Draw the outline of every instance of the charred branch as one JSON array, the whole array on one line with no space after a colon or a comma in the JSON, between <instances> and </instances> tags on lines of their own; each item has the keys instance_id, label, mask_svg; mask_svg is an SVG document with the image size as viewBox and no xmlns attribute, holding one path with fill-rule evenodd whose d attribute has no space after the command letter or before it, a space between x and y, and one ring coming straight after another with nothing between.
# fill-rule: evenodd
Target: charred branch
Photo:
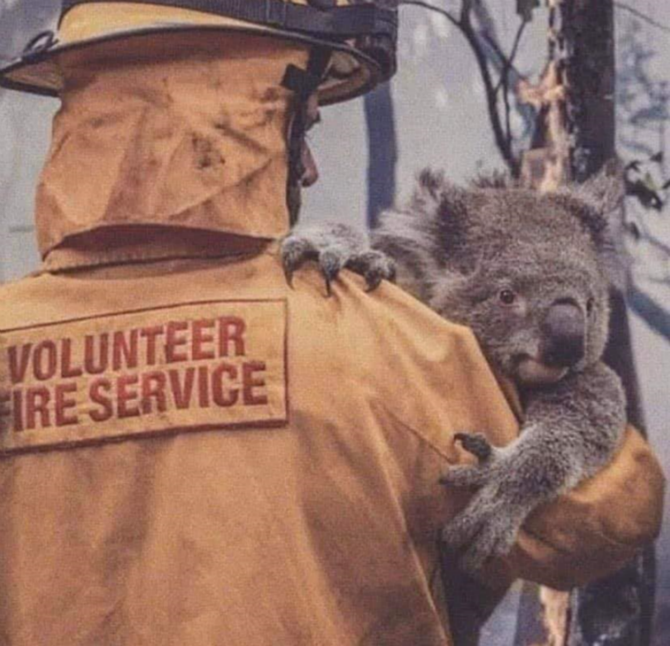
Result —
<instances>
[{"instance_id":1,"label":"charred branch","mask_svg":"<svg viewBox=\"0 0 670 646\"><path fill-rule=\"evenodd\" d=\"M478 67L485 94L487 111L496 146L513 177L519 177L521 168L519 156L514 151L514 135L512 131L510 94L523 77L513 65L526 27L526 22L522 21L517 30L510 54L506 55L488 26L490 22L484 6L479 0L463 0L458 15L423 0L401 0L400 4L419 7L441 15L459 30L471 49ZM527 123L532 122L532 116L527 109L522 115ZM498 80L494 79L494 73L498 74Z\"/></svg>"}]
</instances>

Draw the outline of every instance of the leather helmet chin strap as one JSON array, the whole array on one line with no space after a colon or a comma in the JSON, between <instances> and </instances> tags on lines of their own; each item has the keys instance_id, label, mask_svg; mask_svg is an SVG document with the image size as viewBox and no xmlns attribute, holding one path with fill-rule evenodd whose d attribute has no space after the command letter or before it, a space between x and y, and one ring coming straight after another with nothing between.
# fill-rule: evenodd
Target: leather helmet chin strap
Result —
<instances>
[{"instance_id":1,"label":"leather helmet chin strap","mask_svg":"<svg viewBox=\"0 0 670 646\"><path fill-rule=\"evenodd\" d=\"M288 154L289 166L287 192L287 204L289 211L291 227L297 222L301 204L301 184L305 169L302 154L308 122L308 103L310 98L318 89L331 57L331 50L324 47L312 47L306 71L292 64L288 66L283 80L282 85L294 93L293 112L288 135Z\"/></svg>"}]
</instances>

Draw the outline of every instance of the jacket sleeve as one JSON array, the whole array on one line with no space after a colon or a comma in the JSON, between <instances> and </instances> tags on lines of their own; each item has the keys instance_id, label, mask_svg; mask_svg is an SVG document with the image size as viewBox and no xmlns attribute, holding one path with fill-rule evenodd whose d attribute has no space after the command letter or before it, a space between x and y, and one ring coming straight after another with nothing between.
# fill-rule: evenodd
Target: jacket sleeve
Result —
<instances>
[{"instance_id":1,"label":"jacket sleeve","mask_svg":"<svg viewBox=\"0 0 670 646\"><path fill-rule=\"evenodd\" d=\"M628 427L619 452L606 468L571 492L535 511L527 521L507 564L516 576L558 589L566 589L601 577L618 569L658 536L662 519L664 478L660 465L646 442L636 430Z\"/></svg>"}]
</instances>

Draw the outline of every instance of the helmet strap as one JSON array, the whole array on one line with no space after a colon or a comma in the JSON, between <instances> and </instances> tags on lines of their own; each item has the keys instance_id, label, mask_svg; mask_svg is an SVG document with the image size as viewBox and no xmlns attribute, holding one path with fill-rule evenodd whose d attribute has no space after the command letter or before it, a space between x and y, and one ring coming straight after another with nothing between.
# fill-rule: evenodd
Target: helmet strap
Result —
<instances>
[{"instance_id":1,"label":"helmet strap","mask_svg":"<svg viewBox=\"0 0 670 646\"><path fill-rule=\"evenodd\" d=\"M310 98L318 89L331 57L331 52L328 48L320 47L313 47L310 53L307 69L303 70L294 65L288 65L282 85L294 93L292 116L288 138L288 157L289 165L287 195L287 204L289 211L291 227L297 222L301 203L301 184L305 169L302 155L308 120L308 103Z\"/></svg>"}]
</instances>

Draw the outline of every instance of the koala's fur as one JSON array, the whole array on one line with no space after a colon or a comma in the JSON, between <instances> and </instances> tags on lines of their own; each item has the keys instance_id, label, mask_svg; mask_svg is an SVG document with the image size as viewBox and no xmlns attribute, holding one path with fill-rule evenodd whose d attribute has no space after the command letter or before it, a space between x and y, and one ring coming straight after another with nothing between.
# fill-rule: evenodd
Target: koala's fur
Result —
<instances>
[{"instance_id":1,"label":"koala's fur","mask_svg":"<svg viewBox=\"0 0 670 646\"><path fill-rule=\"evenodd\" d=\"M343 266L364 274L372 286L393 273L384 254L396 262L398 283L447 319L471 326L492 365L518 385L526 417L518 440L504 448L491 447L482 435L460 434L464 447L479 457L479 465L453 467L442 477L446 485L478 489L467 509L444 528L443 539L450 547L464 551L463 567L474 572L489 558L508 553L523 522L534 508L568 490L601 469L614 453L625 425L625 398L618 376L601 361L608 334L611 257L615 256L607 217L619 192L617 180L601 177L590 186L541 195L535 191L484 182L462 189L447 182L441 174L423 171L414 194L405 207L385 213L369 247L364 236L341 225L298 229L283 242L284 261L288 274L306 258L318 258L329 282ZM560 339L575 337L577 327L584 341L570 360L554 358L561 353ZM511 291L517 296L512 304L505 304Z\"/></svg>"}]
</instances>

